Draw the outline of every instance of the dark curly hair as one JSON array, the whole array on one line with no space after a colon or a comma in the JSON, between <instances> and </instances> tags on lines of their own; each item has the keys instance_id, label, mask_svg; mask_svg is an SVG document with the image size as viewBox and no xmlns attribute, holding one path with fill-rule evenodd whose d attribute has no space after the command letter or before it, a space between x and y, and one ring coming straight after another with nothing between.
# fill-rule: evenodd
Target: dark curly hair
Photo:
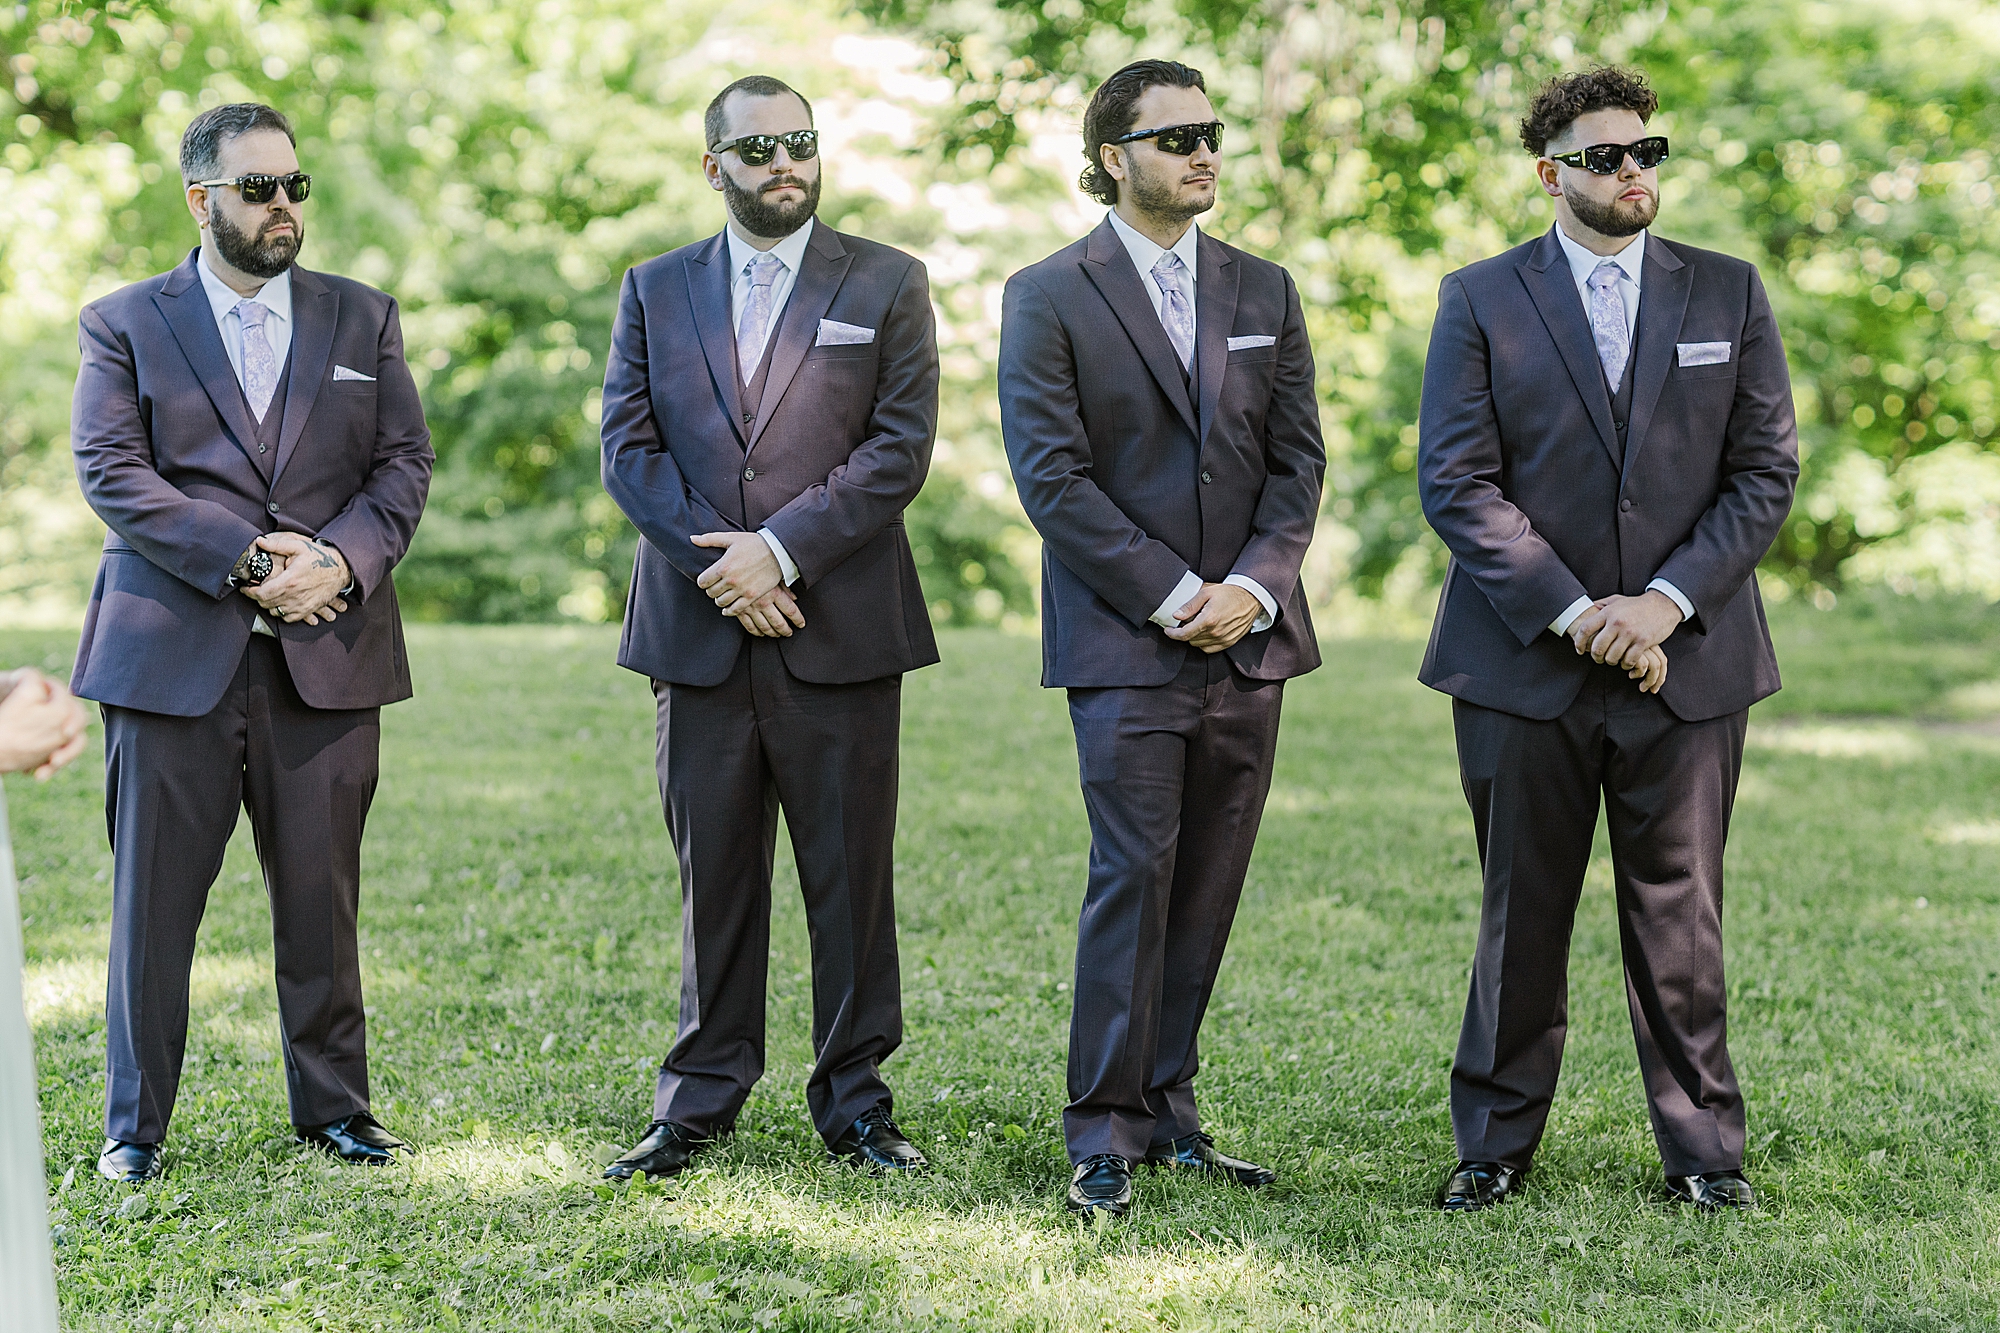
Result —
<instances>
[{"instance_id":1,"label":"dark curly hair","mask_svg":"<svg viewBox=\"0 0 2000 1333\"><path fill-rule=\"evenodd\" d=\"M1115 205L1119 197L1119 184L1102 166L1101 146L1133 129L1136 104L1146 89L1155 86L1190 87L1206 91L1203 75L1196 69L1174 61L1149 59L1133 62L1111 75L1094 91L1083 118L1084 152L1088 165L1078 180L1082 191L1106 205Z\"/></svg>"},{"instance_id":2,"label":"dark curly hair","mask_svg":"<svg viewBox=\"0 0 2000 1333\"><path fill-rule=\"evenodd\" d=\"M1543 156L1550 141L1560 138L1577 119L1592 112L1609 109L1626 109L1635 112L1644 123L1658 110L1659 100L1641 71L1613 66L1602 66L1552 79L1538 91L1520 125L1521 140L1528 151L1538 157Z\"/></svg>"}]
</instances>

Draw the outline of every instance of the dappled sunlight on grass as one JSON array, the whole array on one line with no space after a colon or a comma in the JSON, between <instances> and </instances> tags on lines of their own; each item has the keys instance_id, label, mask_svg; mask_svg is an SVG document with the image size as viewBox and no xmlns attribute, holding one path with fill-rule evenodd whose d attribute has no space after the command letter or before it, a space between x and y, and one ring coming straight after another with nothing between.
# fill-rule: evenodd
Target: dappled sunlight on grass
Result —
<instances>
[{"instance_id":1,"label":"dappled sunlight on grass","mask_svg":"<svg viewBox=\"0 0 2000 1333\"><path fill-rule=\"evenodd\" d=\"M1921 735L1908 726L1811 724L1773 725L1752 725L1746 740L1749 748L1805 755L1826 759L1873 759L1886 763L1910 763L1924 758L1928 749Z\"/></svg>"},{"instance_id":2,"label":"dappled sunlight on grass","mask_svg":"<svg viewBox=\"0 0 2000 1333\"><path fill-rule=\"evenodd\" d=\"M29 963L23 973L26 1007L31 1024L37 1026L102 1017L106 993L107 959L101 955L90 958L71 958ZM225 955L199 954L194 961L190 984L191 1015L222 1002L225 995L260 987L267 990L272 986L270 961L240 954Z\"/></svg>"}]
</instances>

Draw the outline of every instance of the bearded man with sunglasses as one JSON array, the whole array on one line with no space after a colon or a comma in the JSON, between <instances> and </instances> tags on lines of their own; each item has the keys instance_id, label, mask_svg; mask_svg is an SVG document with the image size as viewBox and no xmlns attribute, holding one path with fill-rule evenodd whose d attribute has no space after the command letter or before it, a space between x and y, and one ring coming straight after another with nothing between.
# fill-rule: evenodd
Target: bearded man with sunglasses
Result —
<instances>
[{"instance_id":1,"label":"bearded man with sunglasses","mask_svg":"<svg viewBox=\"0 0 2000 1333\"><path fill-rule=\"evenodd\" d=\"M1093 1219L1129 1210L1133 1167L1145 1162L1248 1188L1270 1183L1273 1171L1217 1151L1196 1108L1197 1037L1237 907L1271 777L1284 682L1321 662L1298 575L1317 515L1324 463L1312 358L1297 290L1285 269L1202 235L1193 220L1215 204L1222 132L1198 71L1172 61L1145 60L1115 72L1094 94L1084 116L1085 190L1113 208L1092 234L1013 276L1005 288L999 374L1003 432L1020 499L1043 538L1043 685L1067 689L1092 840L1076 957L1065 1133L1074 1172L1065 1205Z\"/></svg>"},{"instance_id":2,"label":"bearded man with sunglasses","mask_svg":"<svg viewBox=\"0 0 2000 1333\"><path fill-rule=\"evenodd\" d=\"M379 708L413 693L391 570L405 553L423 510L434 459L416 388L405 362L396 301L358 282L297 267L311 178L300 171L290 124L270 106L230 103L195 117L179 145L186 201L202 243L173 271L126 287L84 309L71 439L81 491L109 530L77 653L73 691L103 706L114 875L107 1027L106 1143L97 1166L108 1178L136 1183L154 1176L178 1091L197 927L240 809L247 809L270 896L291 1117L299 1137L349 1162L381 1164L406 1146L371 1117L357 927L362 831L378 775Z\"/></svg>"},{"instance_id":3,"label":"bearded man with sunglasses","mask_svg":"<svg viewBox=\"0 0 2000 1333\"><path fill-rule=\"evenodd\" d=\"M1437 1199L1446 1211L1482 1210L1514 1194L1529 1168L1552 1104L1566 1032L1568 946L1602 799L1607 813L1628 1000L1655 1137L1672 1196L1706 1209L1754 1207L1755 1193L1742 1174L1745 1108L1726 1045L1721 919L1724 848L1750 705L1780 688L1754 572L1788 514L1799 463L1785 349L1754 265L1652 234L1667 140L1644 131L1659 104L1639 73L1603 67L1552 81L1537 95L1520 129L1556 218L1548 234L1445 278L1424 377L1418 473L1424 510L1453 556L1420 679L1451 696L1463 787L1472 810L1484 881L1481 923L1450 1091L1458 1159Z\"/></svg>"},{"instance_id":4,"label":"bearded man with sunglasses","mask_svg":"<svg viewBox=\"0 0 2000 1333\"><path fill-rule=\"evenodd\" d=\"M723 232L634 267L625 277L605 382L602 420L603 484L641 533L618 662L651 678L657 706L657 775L680 870L684 917L679 1034L658 1071L650 1128L605 1175L672 1176L732 1125L763 1068L773 846L781 809L793 842L812 943L814 1065L805 1088L814 1124L833 1156L877 1172L921 1169L926 1161L892 1121L892 1096L878 1068L901 1043L902 1026L892 884L902 673L939 660L902 516L926 478L936 425L938 361L926 271L911 255L831 229L815 219L822 181L818 139L806 99L775 78L751 75L718 92L704 116L706 177L727 205Z\"/></svg>"}]
</instances>

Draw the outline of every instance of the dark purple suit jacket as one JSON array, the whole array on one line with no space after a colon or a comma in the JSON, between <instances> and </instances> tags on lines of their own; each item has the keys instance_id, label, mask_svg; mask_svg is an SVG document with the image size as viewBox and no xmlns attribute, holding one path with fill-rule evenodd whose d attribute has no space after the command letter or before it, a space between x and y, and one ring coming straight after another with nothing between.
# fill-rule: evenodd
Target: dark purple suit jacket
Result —
<instances>
[{"instance_id":1,"label":"dark purple suit jacket","mask_svg":"<svg viewBox=\"0 0 2000 1333\"><path fill-rule=\"evenodd\" d=\"M1420 677L1424 683L1474 704L1531 718L1554 719L1574 701L1593 665L1548 625L1580 596L1639 595L1656 576L1675 584L1696 610L1663 644L1671 664L1661 698L1681 720L1698 721L1733 713L1778 690L1780 681L1753 572L1788 514L1799 465L1786 354L1756 269L1748 262L1648 235L1636 339L1631 415L1621 464L1608 394L1581 299L1554 231L1446 277L1424 371L1418 473L1425 513L1453 555ZM1682 367L1675 344L1728 342L1727 362Z\"/></svg>"},{"instance_id":2,"label":"dark purple suit jacket","mask_svg":"<svg viewBox=\"0 0 2000 1333\"><path fill-rule=\"evenodd\" d=\"M331 623L278 625L288 667L303 701L318 709L358 709L407 699L412 690L391 570L404 554L423 509L434 459L418 395L404 359L396 302L386 294L349 279L294 268L289 380L277 450L264 455L197 272L198 250L174 270L120 289L84 308L80 319L82 360L73 403L72 446L82 493L109 528L71 680L76 694L111 705L177 716L201 716L213 709L237 672L257 611L227 580L232 567L255 537L281 530L317 537L341 550L355 578L348 610ZM334 381L336 363L375 378Z\"/></svg>"},{"instance_id":3,"label":"dark purple suit jacket","mask_svg":"<svg viewBox=\"0 0 2000 1333\"><path fill-rule=\"evenodd\" d=\"M1226 653L1238 671L1253 679L1278 680L1307 673L1321 660L1298 574L1316 522L1324 464L1312 355L1295 286L1285 269L1202 235L1197 248L1197 402L1191 401L1173 348L1126 248L1107 220L1086 237L1013 276L1005 288L999 370L1002 427L1019 497L1043 539L1043 684L1052 687L1152 686L1172 680L1193 648L1169 638L1150 618L1188 569L1211 583L1239 573L1260 583L1281 609L1273 628L1247 635ZM1228 350L1231 337L1270 336L1272 344Z\"/></svg>"},{"instance_id":4,"label":"dark purple suit jacket","mask_svg":"<svg viewBox=\"0 0 2000 1333\"><path fill-rule=\"evenodd\" d=\"M799 680L823 684L853 683L894 675L938 661L937 647L901 516L927 475L936 426L938 361L926 271L913 256L815 223L779 325L765 352L771 363L759 412L751 426L742 425L731 316L728 248L722 234L637 265L626 274L606 372L602 411L603 485L642 534L625 613L619 663L660 681L704 687L724 681L749 635L723 614L694 581L722 552L689 543L697 533L771 529L800 569L792 591L808 624L777 643L787 668ZM822 318L876 331L872 342L816 346Z\"/></svg>"}]
</instances>

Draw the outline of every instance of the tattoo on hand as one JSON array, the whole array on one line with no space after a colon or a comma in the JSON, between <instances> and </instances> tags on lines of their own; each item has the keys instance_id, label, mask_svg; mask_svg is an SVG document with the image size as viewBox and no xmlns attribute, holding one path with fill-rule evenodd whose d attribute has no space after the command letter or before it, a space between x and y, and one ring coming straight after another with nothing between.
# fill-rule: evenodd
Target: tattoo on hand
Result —
<instances>
[{"instance_id":1,"label":"tattoo on hand","mask_svg":"<svg viewBox=\"0 0 2000 1333\"><path fill-rule=\"evenodd\" d=\"M314 555L314 567L324 569L333 569L338 567L338 560L328 548L314 541L312 548Z\"/></svg>"}]
</instances>

